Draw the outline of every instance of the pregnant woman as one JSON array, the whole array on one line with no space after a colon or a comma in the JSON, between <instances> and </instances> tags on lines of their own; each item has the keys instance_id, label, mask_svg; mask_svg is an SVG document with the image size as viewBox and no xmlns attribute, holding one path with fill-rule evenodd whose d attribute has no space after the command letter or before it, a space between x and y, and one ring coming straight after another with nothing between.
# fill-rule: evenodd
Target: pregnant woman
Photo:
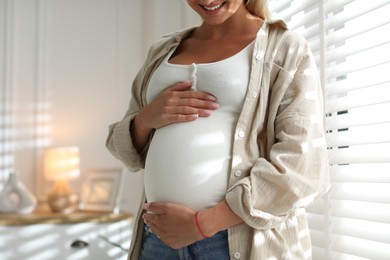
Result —
<instances>
[{"instance_id":1,"label":"pregnant woman","mask_svg":"<svg viewBox=\"0 0 390 260\"><path fill-rule=\"evenodd\" d=\"M132 171L143 170L145 193L134 230L129 259L218 259L311 259L311 243L304 208L328 190L328 167L323 125L323 109L321 88L312 54L305 40L288 30L283 20L271 20L265 0L187 0L190 7L202 17L202 25L166 37L153 45L143 66L134 81L129 109L122 120L111 125L107 143L108 149Z\"/></svg>"}]
</instances>

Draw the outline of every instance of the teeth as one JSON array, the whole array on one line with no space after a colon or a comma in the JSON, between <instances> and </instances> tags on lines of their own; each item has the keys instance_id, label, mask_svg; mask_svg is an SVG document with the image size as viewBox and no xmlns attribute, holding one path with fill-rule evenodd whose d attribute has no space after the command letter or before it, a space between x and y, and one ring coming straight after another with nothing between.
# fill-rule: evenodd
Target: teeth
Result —
<instances>
[{"instance_id":1,"label":"teeth","mask_svg":"<svg viewBox=\"0 0 390 260\"><path fill-rule=\"evenodd\" d=\"M222 5L222 3L218 5L213 7L209 7L203 6L206 10L211 11L213 11L221 7Z\"/></svg>"}]
</instances>

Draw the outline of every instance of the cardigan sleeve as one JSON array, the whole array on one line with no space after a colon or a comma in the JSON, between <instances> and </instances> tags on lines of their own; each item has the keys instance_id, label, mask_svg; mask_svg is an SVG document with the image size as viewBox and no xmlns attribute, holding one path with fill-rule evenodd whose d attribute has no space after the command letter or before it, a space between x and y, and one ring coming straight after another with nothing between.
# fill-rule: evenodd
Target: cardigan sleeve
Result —
<instances>
[{"instance_id":1,"label":"cardigan sleeve","mask_svg":"<svg viewBox=\"0 0 390 260\"><path fill-rule=\"evenodd\" d=\"M277 110L273 119L271 108L267 127L271 137L267 137L267 142L272 143L267 150L267 154L256 159L246 176L229 188L225 198L230 208L250 226L257 229L265 229L278 227L288 216L292 212L299 208L306 206L326 193L329 187L328 180L328 165L327 152L323 122L323 102L321 86L313 57L309 49L301 46L299 50L303 53L297 61L293 72L278 66L280 70L275 81L277 85L272 86L275 92L280 94L271 94L270 103L278 102Z\"/></svg>"},{"instance_id":2,"label":"cardigan sleeve","mask_svg":"<svg viewBox=\"0 0 390 260\"><path fill-rule=\"evenodd\" d=\"M142 106L142 86L144 83L147 69L149 65L152 55L150 50L147 58L144 64L136 76L132 84L131 93L131 97L128 109L123 118L119 121L110 125L108 135L106 139L106 146L112 155L123 163L131 171L135 172L143 168L144 168L144 161L148 144L141 153L138 153L133 144L133 141L130 134L130 123L138 113Z\"/></svg>"},{"instance_id":3,"label":"cardigan sleeve","mask_svg":"<svg viewBox=\"0 0 390 260\"><path fill-rule=\"evenodd\" d=\"M118 122L114 123L109 126L109 132L106 141L106 146L113 156L120 160L131 171L135 172L144 168L146 155L151 139L149 141L141 152L138 153L133 144L129 130L131 122L145 104L143 99L146 90L146 85L154 67L169 50L169 48L175 44L175 38L173 37L167 37L156 42L149 49L148 54L144 63L140 70L137 74L132 84L131 91L131 97L128 109L123 118ZM187 31L182 32L187 34Z\"/></svg>"},{"instance_id":4,"label":"cardigan sleeve","mask_svg":"<svg viewBox=\"0 0 390 260\"><path fill-rule=\"evenodd\" d=\"M131 171L135 172L143 168L144 162L142 155L138 153L134 146L129 130L130 124L131 122L138 113L140 106L139 95L134 94L135 91L133 91L130 103L128 110L123 118L118 122L114 123L109 126L109 132L106 141L106 146L113 156L122 162ZM133 89L139 89L138 85L140 80L139 78L141 73L139 73L133 83Z\"/></svg>"}]
</instances>

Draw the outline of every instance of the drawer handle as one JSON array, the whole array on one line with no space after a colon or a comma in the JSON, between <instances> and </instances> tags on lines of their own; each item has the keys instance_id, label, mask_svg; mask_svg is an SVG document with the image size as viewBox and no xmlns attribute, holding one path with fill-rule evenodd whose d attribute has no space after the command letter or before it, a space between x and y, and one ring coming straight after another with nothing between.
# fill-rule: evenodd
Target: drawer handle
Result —
<instances>
[{"instance_id":1,"label":"drawer handle","mask_svg":"<svg viewBox=\"0 0 390 260\"><path fill-rule=\"evenodd\" d=\"M89 246L90 245L86 242L81 240L76 240L72 242L71 245L72 248L84 248Z\"/></svg>"}]
</instances>

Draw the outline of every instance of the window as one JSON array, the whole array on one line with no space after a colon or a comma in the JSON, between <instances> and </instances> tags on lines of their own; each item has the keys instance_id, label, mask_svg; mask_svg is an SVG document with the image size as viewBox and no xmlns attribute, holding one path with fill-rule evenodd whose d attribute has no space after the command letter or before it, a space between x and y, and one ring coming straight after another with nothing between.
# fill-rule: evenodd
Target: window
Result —
<instances>
[{"instance_id":1,"label":"window","mask_svg":"<svg viewBox=\"0 0 390 260\"><path fill-rule=\"evenodd\" d=\"M390 0L367 1L363 0L324 0L320 1L308 0L270 0L270 7L275 17L283 18L292 30L299 32L307 39L314 53L320 73L325 95L326 125L332 187L327 197L315 203L308 209L308 213L313 245L313 260L330 259L346 259L351 260L374 259L390 259L390 32Z\"/></svg>"},{"instance_id":2,"label":"window","mask_svg":"<svg viewBox=\"0 0 390 260\"><path fill-rule=\"evenodd\" d=\"M7 179L5 177L12 168L13 164L11 130L12 126L11 115L11 105L9 101L11 97L10 84L10 78L11 72L9 68L10 61L9 56L10 50L9 46L10 42L6 40L6 36L9 32L7 30L7 23L9 18L6 14L6 9L7 5L5 1L1 1L0 4L0 191L2 187L2 183Z\"/></svg>"}]
</instances>

